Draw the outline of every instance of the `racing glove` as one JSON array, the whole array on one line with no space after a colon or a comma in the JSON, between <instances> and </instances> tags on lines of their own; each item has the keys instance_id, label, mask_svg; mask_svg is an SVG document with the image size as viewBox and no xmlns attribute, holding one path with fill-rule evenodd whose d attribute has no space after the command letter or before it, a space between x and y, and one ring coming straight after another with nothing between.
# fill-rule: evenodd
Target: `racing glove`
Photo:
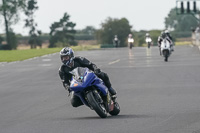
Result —
<instances>
[{"instance_id":1,"label":"racing glove","mask_svg":"<svg viewBox=\"0 0 200 133\"><path fill-rule=\"evenodd\" d=\"M102 71L98 68L94 70L95 75L96 74L98 74Z\"/></svg>"},{"instance_id":2,"label":"racing glove","mask_svg":"<svg viewBox=\"0 0 200 133\"><path fill-rule=\"evenodd\" d=\"M65 89L69 91L70 94L71 91L70 86L66 83L63 84L63 85Z\"/></svg>"}]
</instances>

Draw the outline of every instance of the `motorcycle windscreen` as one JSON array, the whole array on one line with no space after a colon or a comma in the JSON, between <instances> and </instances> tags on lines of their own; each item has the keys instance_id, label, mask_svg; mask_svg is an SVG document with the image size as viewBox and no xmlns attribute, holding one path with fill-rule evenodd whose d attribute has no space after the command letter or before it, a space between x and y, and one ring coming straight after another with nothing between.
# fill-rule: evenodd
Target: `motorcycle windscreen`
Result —
<instances>
[{"instance_id":1,"label":"motorcycle windscreen","mask_svg":"<svg viewBox=\"0 0 200 133\"><path fill-rule=\"evenodd\" d=\"M79 67L76 68L70 72L73 76L72 79L70 87L73 91L82 91L80 90L84 89L85 86L83 86L83 82L84 78L85 75L87 70L89 70L87 68Z\"/></svg>"},{"instance_id":2,"label":"motorcycle windscreen","mask_svg":"<svg viewBox=\"0 0 200 133\"><path fill-rule=\"evenodd\" d=\"M87 68L82 67L78 67L76 68L70 72L73 76L73 79L78 81L83 79L83 76L84 78L86 71L89 69Z\"/></svg>"},{"instance_id":3,"label":"motorcycle windscreen","mask_svg":"<svg viewBox=\"0 0 200 133\"><path fill-rule=\"evenodd\" d=\"M70 72L73 76L70 87L71 87L72 90L76 91L80 91L89 86L91 86L94 81L96 77L94 73L92 72L87 68L82 67L78 67L76 68L72 71Z\"/></svg>"}]
</instances>

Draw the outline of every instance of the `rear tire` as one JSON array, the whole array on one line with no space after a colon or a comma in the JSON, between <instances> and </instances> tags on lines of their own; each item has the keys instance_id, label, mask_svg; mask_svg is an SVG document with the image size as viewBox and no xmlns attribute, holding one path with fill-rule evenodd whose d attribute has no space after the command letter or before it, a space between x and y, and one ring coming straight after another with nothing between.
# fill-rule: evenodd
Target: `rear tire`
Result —
<instances>
[{"instance_id":1,"label":"rear tire","mask_svg":"<svg viewBox=\"0 0 200 133\"><path fill-rule=\"evenodd\" d=\"M109 112L109 114L113 116L118 115L120 111L120 107L118 103L116 102L114 103L114 107L113 111Z\"/></svg>"},{"instance_id":2,"label":"rear tire","mask_svg":"<svg viewBox=\"0 0 200 133\"><path fill-rule=\"evenodd\" d=\"M102 104L104 103L99 101L102 101L101 97L97 97L98 94L96 95L95 93L99 93L95 91L90 91L87 95L87 97L89 104L101 118L106 118L107 116L107 112L104 104Z\"/></svg>"}]
</instances>

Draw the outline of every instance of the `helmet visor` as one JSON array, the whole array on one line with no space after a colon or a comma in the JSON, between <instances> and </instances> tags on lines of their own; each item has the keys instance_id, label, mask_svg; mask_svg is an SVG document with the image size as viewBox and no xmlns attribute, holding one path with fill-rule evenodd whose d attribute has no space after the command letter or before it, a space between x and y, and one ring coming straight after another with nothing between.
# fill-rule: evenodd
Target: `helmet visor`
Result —
<instances>
[{"instance_id":1,"label":"helmet visor","mask_svg":"<svg viewBox=\"0 0 200 133\"><path fill-rule=\"evenodd\" d=\"M68 55L64 56L62 56L61 59L64 64L68 62L70 60L70 56Z\"/></svg>"}]
</instances>

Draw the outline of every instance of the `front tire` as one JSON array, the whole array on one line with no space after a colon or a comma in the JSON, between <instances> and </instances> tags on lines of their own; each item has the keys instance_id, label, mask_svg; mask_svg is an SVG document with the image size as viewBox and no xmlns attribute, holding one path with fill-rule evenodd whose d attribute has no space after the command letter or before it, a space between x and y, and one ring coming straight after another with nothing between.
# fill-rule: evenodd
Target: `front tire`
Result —
<instances>
[{"instance_id":1,"label":"front tire","mask_svg":"<svg viewBox=\"0 0 200 133\"><path fill-rule=\"evenodd\" d=\"M133 45L131 42L129 47L131 48L129 49L132 49Z\"/></svg>"},{"instance_id":2,"label":"front tire","mask_svg":"<svg viewBox=\"0 0 200 133\"><path fill-rule=\"evenodd\" d=\"M101 118L106 118L107 116L107 112L105 106L102 101L103 101L99 95L97 91L90 91L87 95L87 97L89 104Z\"/></svg>"},{"instance_id":3,"label":"front tire","mask_svg":"<svg viewBox=\"0 0 200 133\"><path fill-rule=\"evenodd\" d=\"M150 48L150 43L148 43L148 48Z\"/></svg>"},{"instance_id":4,"label":"front tire","mask_svg":"<svg viewBox=\"0 0 200 133\"><path fill-rule=\"evenodd\" d=\"M168 61L168 57L169 55L168 51L164 50L166 51L163 51L164 61L167 62Z\"/></svg>"}]
</instances>

